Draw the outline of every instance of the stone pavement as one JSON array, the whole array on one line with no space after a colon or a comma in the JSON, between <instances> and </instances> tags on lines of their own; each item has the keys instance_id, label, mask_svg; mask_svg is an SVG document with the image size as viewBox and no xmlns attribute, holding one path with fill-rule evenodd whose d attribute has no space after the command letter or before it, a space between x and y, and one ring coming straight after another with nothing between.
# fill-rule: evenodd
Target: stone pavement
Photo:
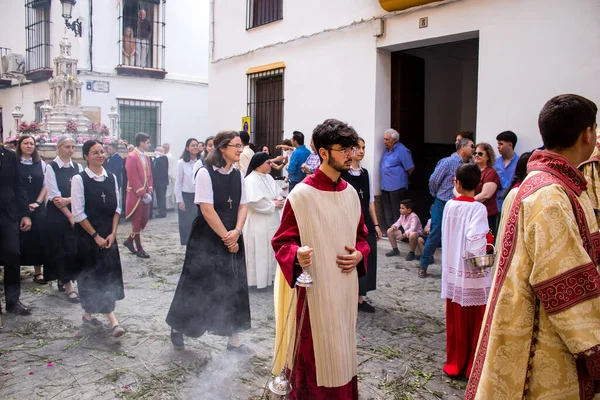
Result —
<instances>
[{"instance_id":1,"label":"stone pavement","mask_svg":"<svg viewBox=\"0 0 600 400\"><path fill-rule=\"evenodd\" d=\"M148 260L139 259L121 248L126 298L117 303L116 312L127 334L118 340L110 338L108 328L94 333L81 326L80 305L68 303L65 294L56 292L56 284L41 286L32 283L32 267L22 269L23 302L34 306L34 314L28 318L4 314L4 332L0 334L0 398L11 399L259 399L269 376L274 334L272 288L251 292L252 329L242 335L243 341L257 352L249 358L225 353L226 339L210 335L197 339L186 338L186 350L177 351L171 346L168 327L164 321L183 264L184 248L178 244L177 214L169 213L167 218L151 220L143 238L146 250L153 257ZM379 243L378 290L369 293L369 300L378 310L373 314L359 313L357 337L358 341L360 399L457 399L463 397L466 382L451 380L441 371L445 358L444 303L440 296L440 266L435 264L429 268L430 278L420 280L416 274L416 262L405 262L406 247L402 249L402 257L385 258L384 254L391 248L385 239ZM120 225L119 242L123 241L129 230L129 223Z\"/></svg>"}]
</instances>

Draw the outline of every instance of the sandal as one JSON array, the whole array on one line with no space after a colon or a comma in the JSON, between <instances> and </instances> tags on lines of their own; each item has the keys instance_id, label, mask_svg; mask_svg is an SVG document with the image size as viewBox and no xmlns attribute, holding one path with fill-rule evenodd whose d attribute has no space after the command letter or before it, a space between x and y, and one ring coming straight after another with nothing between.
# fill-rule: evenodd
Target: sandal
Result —
<instances>
[{"instance_id":1,"label":"sandal","mask_svg":"<svg viewBox=\"0 0 600 400\"><path fill-rule=\"evenodd\" d=\"M113 327L112 328L112 336L116 338L121 337L124 333L125 335L125 330L119 325L118 324Z\"/></svg>"},{"instance_id":2,"label":"sandal","mask_svg":"<svg viewBox=\"0 0 600 400\"><path fill-rule=\"evenodd\" d=\"M233 352L244 355L251 355L255 353L252 349L242 344L242 345L236 347L228 343L227 346L227 351L232 352Z\"/></svg>"},{"instance_id":3,"label":"sandal","mask_svg":"<svg viewBox=\"0 0 600 400\"><path fill-rule=\"evenodd\" d=\"M43 274L39 273L41 274L36 274L33 279L33 282L37 284L44 285L48 283L43 279ZM37 278L40 277L42 278Z\"/></svg>"},{"instance_id":4,"label":"sandal","mask_svg":"<svg viewBox=\"0 0 600 400\"><path fill-rule=\"evenodd\" d=\"M66 294L69 302L74 303L80 303L80 299L78 293L72 290ZM76 295L73 297L71 297L72 294Z\"/></svg>"},{"instance_id":5,"label":"sandal","mask_svg":"<svg viewBox=\"0 0 600 400\"><path fill-rule=\"evenodd\" d=\"M426 268L419 268L418 275L419 278L426 278L428 276Z\"/></svg>"},{"instance_id":6,"label":"sandal","mask_svg":"<svg viewBox=\"0 0 600 400\"><path fill-rule=\"evenodd\" d=\"M82 323L84 326L88 326L94 329L97 329L102 327L103 325L103 323L96 318L92 318L91 320L87 320L83 315L82 317Z\"/></svg>"}]
</instances>

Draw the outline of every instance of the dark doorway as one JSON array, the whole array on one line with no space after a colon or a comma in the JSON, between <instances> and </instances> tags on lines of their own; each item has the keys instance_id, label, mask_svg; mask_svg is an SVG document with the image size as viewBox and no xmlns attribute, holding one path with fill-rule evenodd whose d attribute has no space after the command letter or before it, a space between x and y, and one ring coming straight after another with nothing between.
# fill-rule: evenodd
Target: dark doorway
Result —
<instances>
[{"instance_id":1,"label":"dark doorway","mask_svg":"<svg viewBox=\"0 0 600 400\"><path fill-rule=\"evenodd\" d=\"M429 178L439 160L452 154L455 150L454 145L455 135L459 130L476 131L478 57L479 39L475 38L402 51L393 52L391 59L391 127L399 131L401 142L411 150L416 169L410 179L408 195L416 204L415 211L424 223L429 219L429 207L433 201L428 185Z\"/></svg>"},{"instance_id":2,"label":"dark doorway","mask_svg":"<svg viewBox=\"0 0 600 400\"><path fill-rule=\"evenodd\" d=\"M4 143L4 138L3 121L3 111L1 107L0 110L0 143Z\"/></svg>"}]
</instances>

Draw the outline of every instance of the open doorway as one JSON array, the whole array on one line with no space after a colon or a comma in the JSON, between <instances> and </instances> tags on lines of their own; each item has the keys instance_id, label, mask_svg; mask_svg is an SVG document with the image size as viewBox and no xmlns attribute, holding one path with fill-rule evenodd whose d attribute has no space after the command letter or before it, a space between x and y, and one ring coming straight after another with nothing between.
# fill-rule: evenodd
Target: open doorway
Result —
<instances>
[{"instance_id":1,"label":"open doorway","mask_svg":"<svg viewBox=\"0 0 600 400\"><path fill-rule=\"evenodd\" d=\"M392 52L391 63L392 70L391 83L391 126L400 132L401 141L411 150L416 170L410 180L408 195L416 204L416 211L423 222L429 218L429 206L433 203L433 199L429 194L428 181L438 161L455 151L454 145L455 135L459 130L475 131L477 116L477 101L479 38L474 38L441 44Z\"/></svg>"}]
</instances>

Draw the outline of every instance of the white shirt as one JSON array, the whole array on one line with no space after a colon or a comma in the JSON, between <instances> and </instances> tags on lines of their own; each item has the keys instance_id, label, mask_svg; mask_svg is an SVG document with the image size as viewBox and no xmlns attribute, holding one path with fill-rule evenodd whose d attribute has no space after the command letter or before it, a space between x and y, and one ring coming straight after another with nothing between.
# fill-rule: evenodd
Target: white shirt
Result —
<instances>
[{"instance_id":1,"label":"white shirt","mask_svg":"<svg viewBox=\"0 0 600 400\"><path fill-rule=\"evenodd\" d=\"M175 194L177 203L181 203L184 202L182 192L191 193L195 193L194 178L194 167L195 161L186 162L180 159L177 165L177 171L175 187Z\"/></svg>"},{"instance_id":2,"label":"white shirt","mask_svg":"<svg viewBox=\"0 0 600 400\"><path fill-rule=\"evenodd\" d=\"M240 161L234 166L241 172L242 176L245 176L250 162L254 154L254 151L247 145L243 147L243 151L240 156Z\"/></svg>"},{"instance_id":3,"label":"white shirt","mask_svg":"<svg viewBox=\"0 0 600 400\"><path fill-rule=\"evenodd\" d=\"M370 174L369 177L369 187L370 197L369 202L370 204L374 203L374 194L372 180ZM360 176L362 173L362 168L356 169L350 166L349 173L354 176Z\"/></svg>"},{"instance_id":4,"label":"white shirt","mask_svg":"<svg viewBox=\"0 0 600 400\"><path fill-rule=\"evenodd\" d=\"M193 176L194 188L195 186L196 179L197 173L197 171L203 167L203 163L201 159L197 159L193 167Z\"/></svg>"},{"instance_id":5,"label":"white shirt","mask_svg":"<svg viewBox=\"0 0 600 400\"><path fill-rule=\"evenodd\" d=\"M139 157L144 167L146 167L146 156L145 152L140 151L139 149L135 148L135 151L137 151L140 157Z\"/></svg>"},{"instance_id":6,"label":"white shirt","mask_svg":"<svg viewBox=\"0 0 600 400\"><path fill-rule=\"evenodd\" d=\"M48 187L48 200L50 201L57 197L62 197L61 193L58 187L56 176L52 167L49 164L46 169L44 181L44 186ZM67 168L69 167L74 168L74 164L71 159L68 164L63 163L61 159L57 156L53 161L57 164L59 168ZM78 172L83 172L83 167L78 163Z\"/></svg>"},{"instance_id":7,"label":"white shirt","mask_svg":"<svg viewBox=\"0 0 600 400\"><path fill-rule=\"evenodd\" d=\"M214 204L214 195L212 185L212 181L209 173L205 167L199 170L196 178L195 193L195 204L205 203ZM241 184L241 192L240 205L247 204L246 193L244 181L244 177L240 172ZM235 168L232 166L228 172L223 168L219 168L215 166L212 166L213 170L224 175L229 175Z\"/></svg>"},{"instance_id":8,"label":"white shirt","mask_svg":"<svg viewBox=\"0 0 600 400\"><path fill-rule=\"evenodd\" d=\"M24 165L33 165L33 160L32 158L26 159L22 157L21 158L20 163ZM44 173L45 175L46 166L46 162L45 164L44 160L40 160L41 167L43 175ZM41 186L44 187L45 185L45 178Z\"/></svg>"},{"instance_id":9,"label":"white shirt","mask_svg":"<svg viewBox=\"0 0 600 400\"><path fill-rule=\"evenodd\" d=\"M85 207L84 186L82 177L79 175L75 175L72 180L71 185L71 206L72 212L75 222L78 223L88 218L84 211ZM103 182L108 176L106 170L102 167L102 173L98 176L87 167L85 169L86 174L92 179L99 182ZM115 191L117 199L117 205L115 213L121 214L120 198L119 193L117 180L113 173L113 175L115 186Z\"/></svg>"}]
</instances>

